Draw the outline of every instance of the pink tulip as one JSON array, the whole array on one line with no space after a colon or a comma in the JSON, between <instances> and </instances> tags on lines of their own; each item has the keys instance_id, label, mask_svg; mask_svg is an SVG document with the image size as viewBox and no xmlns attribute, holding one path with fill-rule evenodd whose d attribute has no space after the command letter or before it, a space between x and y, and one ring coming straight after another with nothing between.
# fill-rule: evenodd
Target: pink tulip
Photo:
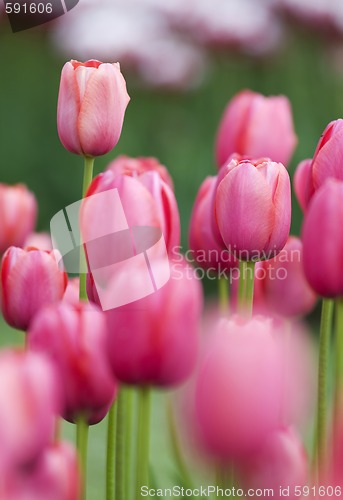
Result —
<instances>
[{"instance_id":1,"label":"pink tulip","mask_svg":"<svg viewBox=\"0 0 343 500\"><path fill-rule=\"evenodd\" d=\"M4 184L0 184L0 218L1 222L0 241L0 255L10 246L16 246L20 247L24 245L26 239L35 226L37 213L37 203L33 194L29 191L25 185L20 184L13 186L9 186Z\"/></svg>"},{"instance_id":2,"label":"pink tulip","mask_svg":"<svg viewBox=\"0 0 343 500\"><path fill-rule=\"evenodd\" d=\"M283 96L267 97L249 90L244 90L237 94L229 103L225 111L219 127L216 143L216 155L218 168L222 166L233 153L254 158L268 157L277 162L288 164L297 143L297 138L294 131L291 107L288 99Z\"/></svg>"},{"instance_id":3,"label":"pink tulip","mask_svg":"<svg viewBox=\"0 0 343 500\"><path fill-rule=\"evenodd\" d=\"M88 156L99 156L107 153L113 149L119 140L123 123L125 111L130 99L126 90L126 84L118 63L112 64L104 63L94 60L90 60L83 63L72 60L65 64L62 70L58 100L57 123L60 140L66 149L73 153Z\"/></svg>"},{"instance_id":4,"label":"pink tulip","mask_svg":"<svg viewBox=\"0 0 343 500\"><path fill-rule=\"evenodd\" d=\"M207 451L221 459L231 459L245 456L257 451L270 434L279 428L282 404L282 374L279 344L273 335L271 322L266 319L254 319L246 322L238 318L231 320L221 320L208 339L200 365L195 388L195 417L199 430L200 439Z\"/></svg>"},{"instance_id":5,"label":"pink tulip","mask_svg":"<svg viewBox=\"0 0 343 500\"><path fill-rule=\"evenodd\" d=\"M279 429L269 437L258 452L241 466L241 478L244 489L250 489L255 490L260 489L265 490L270 488L273 492L273 498L283 498L289 487L290 496L286 496L291 499L296 499L296 487L301 488L307 485L309 480L308 469L308 461L304 446L295 431L289 428ZM284 492L284 496L280 492L280 487Z\"/></svg>"},{"instance_id":6,"label":"pink tulip","mask_svg":"<svg viewBox=\"0 0 343 500\"><path fill-rule=\"evenodd\" d=\"M177 203L172 189L162 179L157 171L150 170L133 177L116 173L116 169L111 168L95 177L86 195L90 196L117 188L128 227L132 228L137 226L154 227L162 230L168 253L174 253L180 244L180 221ZM94 240L94 234L99 231L99 227L108 227L111 214L104 216L108 211L107 200L100 200L88 211L86 205L82 215L82 230L84 241ZM118 227L113 227L117 221L111 222L113 230L119 231L125 229L120 225L122 221L118 219ZM117 256L120 249L115 241L112 253ZM104 243L108 253L107 245L112 244L107 239Z\"/></svg>"},{"instance_id":7,"label":"pink tulip","mask_svg":"<svg viewBox=\"0 0 343 500\"><path fill-rule=\"evenodd\" d=\"M76 306L79 302L79 293L80 283L79 278L75 277L77 278L72 278L68 280L68 283L63 297L63 301L65 301L72 305Z\"/></svg>"},{"instance_id":8,"label":"pink tulip","mask_svg":"<svg viewBox=\"0 0 343 500\"><path fill-rule=\"evenodd\" d=\"M44 251L33 248L22 249L14 247L10 247L6 252L2 258L0 274L1 279L0 286L1 307L5 320L12 326L26 331L32 319L43 306L56 302L62 299L67 283L67 275L63 270L59 269L56 251Z\"/></svg>"},{"instance_id":9,"label":"pink tulip","mask_svg":"<svg viewBox=\"0 0 343 500\"><path fill-rule=\"evenodd\" d=\"M200 282L194 275L194 270L179 256L178 261L171 261L171 277L165 285L154 293L133 303L106 312L109 328L108 350L113 369L117 377L123 382L131 384L151 384L161 386L169 386L179 384L188 378L192 372L195 365L199 340L199 324L202 307L202 295ZM125 277L121 282L116 282L117 294L125 285ZM138 271L134 282L130 286L140 285L141 276ZM155 275L158 275L158 263L155 263Z\"/></svg>"},{"instance_id":10,"label":"pink tulip","mask_svg":"<svg viewBox=\"0 0 343 500\"><path fill-rule=\"evenodd\" d=\"M262 299L267 310L274 312L283 316L299 316L308 314L314 308L317 298L313 290L309 285L304 274L303 249L302 243L299 238L292 236L288 240L283 250L273 259L261 263L261 271L257 273L257 278L261 275Z\"/></svg>"},{"instance_id":11,"label":"pink tulip","mask_svg":"<svg viewBox=\"0 0 343 500\"><path fill-rule=\"evenodd\" d=\"M46 308L37 315L30 328L28 335L29 346L31 350L44 353L51 358L59 375L65 396L63 417L70 421L74 421L80 413L85 415L90 423L95 423L105 416L109 406L116 395L117 385L112 373L107 357L107 334L106 321L102 312L96 306L82 302L75 306L64 301Z\"/></svg>"},{"instance_id":12,"label":"pink tulip","mask_svg":"<svg viewBox=\"0 0 343 500\"><path fill-rule=\"evenodd\" d=\"M283 164L264 159L253 162L245 160L239 162L234 159L227 166L222 168L220 174L224 176L217 189L216 196L216 216L220 232L226 246L231 252L242 260L261 260L268 259L278 254L284 246L289 235L291 216L291 202L290 181L288 173Z\"/></svg>"},{"instance_id":13,"label":"pink tulip","mask_svg":"<svg viewBox=\"0 0 343 500\"><path fill-rule=\"evenodd\" d=\"M213 201L217 185L217 177L213 177L206 178L200 187L194 205L191 218L189 232L189 246L194 259L201 267L215 271L229 269L238 267L238 263L234 255L229 253L224 244L220 244L214 233L213 227L212 214L214 210Z\"/></svg>"},{"instance_id":14,"label":"pink tulip","mask_svg":"<svg viewBox=\"0 0 343 500\"><path fill-rule=\"evenodd\" d=\"M45 357L36 353L7 350L1 353L0 358L0 439L1 445L0 454L1 470L17 466L26 466L38 458L53 437L55 418L60 409L60 387L53 368Z\"/></svg>"},{"instance_id":15,"label":"pink tulip","mask_svg":"<svg viewBox=\"0 0 343 500\"><path fill-rule=\"evenodd\" d=\"M44 450L39 458L27 468L23 468L11 471L7 476L2 487L0 485L0 497L9 500L78 500L80 493L78 462L76 452L70 444L65 442L52 445Z\"/></svg>"},{"instance_id":16,"label":"pink tulip","mask_svg":"<svg viewBox=\"0 0 343 500\"><path fill-rule=\"evenodd\" d=\"M49 251L53 249L53 247L51 237L49 233L43 232L39 233L37 232L33 232L27 237L23 246L26 247L32 247L36 248L40 250L47 250Z\"/></svg>"},{"instance_id":17,"label":"pink tulip","mask_svg":"<svg viewBox=\"0 0 343 500\"><path fill-rule=\"evenodd\" d=\"M140 157L134 158L122 155L123 156L119 156L108 165L107 169L112 170L116 174L127 175L132 177L136 177L150 171L154 171L158 173L163 181L168 184L171 189L173 189L173 182L168 170L165 166L161 165L157 159L152 157Z\"/></svg>"},{"instance_id":18,"label":"pink tulip","mask_svg":"<svg viewBox=\"0 0 343 500\"><path fill-rule=\"evenodd\" d=\"M294 173L293 182L295 193L301 209L305 212L310 199L312 196L314 191L311 177L312 173L312 159L306 159L299 163Z\"/></svg>"},{"instance_id":19,"label":"pink tulip","mask_svg":"<svg viewBox=\"0 0 343 500\"><path fill-rule=\"evenodd\" d=\"M310 284L316 293L324 297L338 297L343 295L343 240L340 229L343 227L343 182L332 179L330 179L314 194L305 217L302 230L303 252L303 259L305 275Z\"/></svg>"}]
</instances>

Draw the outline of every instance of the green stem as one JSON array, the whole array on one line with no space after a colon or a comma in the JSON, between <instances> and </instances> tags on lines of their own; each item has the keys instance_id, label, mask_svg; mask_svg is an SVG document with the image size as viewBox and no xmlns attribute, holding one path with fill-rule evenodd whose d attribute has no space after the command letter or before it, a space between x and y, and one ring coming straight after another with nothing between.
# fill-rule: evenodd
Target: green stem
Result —
<instances>
[{"instance_id":1,"label":"green stem","mask_svg":"<svg viewBox=\"0 0 343 500\"><path fill-rule=\"evenodd\" d=\"M106 473L106 500L113 500L115 496L115 470L116 448L116 444L115 440L116 436L116 426L117 414L116 401L114 401L110 409L108 416L107 444L107 450Z\"/></svg>"},{"instance_id":2,"label":"green stem","mask_svg":"<svg viewBox=\"0 0 343 500\"><path fill-rule=\"evenodd\" d=\"M247 264L246 261L240 261L239 266L239 275L238 296L238 311L241 312L244 310L245 302L246 288L245 290L246 282L246 268Z\"/></svg>"},{"instance_id":3,"label":"green stem","mask_svg":"<svg viewBox=\"0 0 343 500\"><path fill-rule=\"evenodd\" d=\"M226 278L219 278L218 281L218 290L219 298L220 310L224 313L228 312L229 304L229 293L228 282Z\"/></svg>"},{"instance_id":4,"label":"green stem","mask_svg":"<svg viewBox=\"0 0 343 500\"><path fill-rule=\"evenodd\" d=\"M85 254L83 244L81 244L80 249L80 285L79 296L80 300L87 300L86 281L86 272L87 267ZM82 197L84 198L90 184L91 184L93 175L94 158L84 157L84 165L83 184ZM82 241L82 235L81 238Z\"/></svg>"},{"instance_id":5,"label":"green stem","mask_svg":"<svg viewBox=\"0 0 343 500\"><path fill-rule=\"evenodd\" d=\"M138 389L138 420L137 439L136 472L136 500L141 500L141 486L149 486L149 455L150 433L150 409L151 389L147 386L143 386Z\"/></svg>"},{"instance_id":6,"label":"green stem","mask_svg":"<svg viewBox=\"0 0 343 500\"><path fill-rule=\"evenodd\" d=\"M183 481L183 486L187 489L193 489L193 484L185 462L183 456L177 431L177 427L175 423L173 412L173 408L171 400L167 400L167 418L169 430L171 441L172 449L174 457Z\"/></svg>"},{"instance_id":7,"label":"green stem","mask_svg":"<svg viewBox=\"0 0 343 500\"><path fill-rule=\"evenodd\" d=\"M125 389L121 388L118 395L117 402L117 418L116 441L116 452L115 485L115 500L125 500L126 497L125 492L124 473L125 467L125 434L126 408L126 396Z\"/></svg>"},{"instance_id":8,"label":"green stem","mask_svg":"<svg viewBox=\"0 0 343 500\"><path fill-rule=\"evenodd\" d=\"M323 299L322 304L322 308L320 329L319 352L318 375L317 411L314 460L316 471L321 470L325 464L326 458L327 430L327 399L328 375L328 370L330 350L330 341L333 312L334 303L332 299Z\"/></svg>"},{"instance_id":9,"label":"green stem","mask_svg":"<svg viewBox=\"0 0 343 500\"><path fill-rule=\"evenodd\" d=\"M87 481L87 462L88 440L88 433L89 427L87 422L85 418L81 415L77 420L76 425L76 442L78 453L81 473L82 485L81 489L82 493L82 499L84 500L86 499Z\"/></svg>"},{"instance_id":10,"label":"green stem","mask_svg":"<svg viewBox=\"0 0 343 500\"><path fill-rule=\"evenodd\" d=\"M134 393L132 387L125 387L126 395L126 414L125 437L125 469L124 473L125 481L125 490L127 498L131 498L132 471L132 439L133 407L133 399Z\"/></svg>"},{"instance_id":11,"label":"green stem","mask_svg":"<svg viewBox=\"0 0 343 500\"><path fill-rule=\"evenodd\" d=\"M246 299L245 303L246 309L247 314L250 316L252 315L253 307L254 285L254 280L255 262L251 261L247 262L246 263Z\"/></svg>"},{"instance_id":12,"label":"green stem","mask_svg":"<svg viewBox=\"0 0 343 500\"><path fill-rule=\"evenodd\" d=\"M337 428L337 426L341 416L343 408L343 299L341 298L336 300L335 305L335 389L334 412L334 433Z\"/></svg>"}]
</instances>

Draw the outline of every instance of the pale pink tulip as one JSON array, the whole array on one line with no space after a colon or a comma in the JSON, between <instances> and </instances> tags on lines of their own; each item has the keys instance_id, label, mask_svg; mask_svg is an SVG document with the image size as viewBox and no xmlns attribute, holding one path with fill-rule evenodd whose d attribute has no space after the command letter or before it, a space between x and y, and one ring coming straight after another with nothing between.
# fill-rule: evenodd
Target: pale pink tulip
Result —
<instances>
[{"instance_id":1,"label":"pale pink tulip","mask_svg":"<svg viewBox=\"0 0 343 500\"><path fill-rule=\"evenodd\" d=\"M88 156L99 156L107 153L113 149L119 140L123 123L125 111L130 99L127 93L126 84L118 63L113 64L105 63L95 60L90 60L83 63L73 60L65 64L62 70L59 93L57 115L57 123L60 140L66 149L73 153Z\"/></svg>"},{"instance_id":2,"label":"pale pink tulip","mask_svg":"<svg viewBox=\"0 0 343 500\"><path fill-rule=\"evenodd\" d=\"M16 246L20 247L24 245L27 238L34 228L36 222L37 210L37 203L34 195L29 191L25 185L21 184L10 186L4 184L0 184L0 218L1 222L0 241L0 255L10 246Z\"/></svg>"},{"instance_id":3,"label":"pale pink tulip","mask_svg":"<svg viewBox=\"0 0 343 500\"><path fill-rule=\"evenodd\" d=\"M43 232L39 233L37 232L33 232L27 237L23 246L26 247L32 247L36 248L40 250L49 250L49 251L53 249L51 237L49 233Z\"/></svg>"},{"instance_id":4,"label":"pale pink tulip","mask_svg":"<svg viewBox=\"0 0 343 500\"><path fill-rule=\"evenodd\" d=\"M167 168L163 165L159 163L158 159L151 157L139 157L135 158L122 155L119 156L108 165L107 169L111 170L116 174L129 175L127 176L136 177L150 171L156 171L160 176L164 182L168 184L171 189L174 188L172 179L169 173Z\"/></svg>"},{"instance_id":5,"label":"pale pink tulip","mask_svg":"<svg viewBox=\"0 0 343 500\"><path fill-rule=\"evenodd\" d=\"M291 202L290 179L287 171L281 163L276 163L266 159L258 160L254 162L246 160L240 161L233 159L226 167L222 167L220 174L225 174L216 191L216 217L221 235L227 248L235 255L242 260L262 260L271 258L278 254L284 246L289 235L291 216Z\"/></svg>"},{"instance_id":6,"label":"pale pink tulip","mask_svg":"<svg viewBox=\"0 0 343 500\"><path fill-rule=\"evenodd\" d=\"M267 97L249 90L244 90L237 94L229 103L222 118L217 135L216 146L216 152L217 164L219 168L226 162L233 153L254 158L268 157L277 162L288 164L297 143L297 138L294 131L292 112L289 100L285 96Z\"/></svg>"},{"instance_id":7,"label":"pale pink tulip","mask_svg":"<svg viewBox=\"0 0 343 500\"><path fill-rule=\"evenodd\" d=\"M0 292L2 313L6 321L12 326L19 329L25 330L29 327L30 323L39 310L46 305L56 302L62 299L64 293L67 285L67 276L65 272L59 268L58 261L58 256L56 251L45 251L32 248L23 249L14 247L10 247L3 256L1 263L0 278Z\"/></svg>"}]
</instances>

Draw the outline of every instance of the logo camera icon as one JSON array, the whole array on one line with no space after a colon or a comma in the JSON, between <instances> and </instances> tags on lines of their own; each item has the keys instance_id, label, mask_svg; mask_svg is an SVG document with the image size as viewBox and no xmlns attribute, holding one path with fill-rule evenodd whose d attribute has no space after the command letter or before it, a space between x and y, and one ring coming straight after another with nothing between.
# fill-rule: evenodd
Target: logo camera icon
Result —
<instances>
[{"instance_id":1,"label":"logo camera icon","mask_svg":"<svg viewBox=\"0 0 343 500\"><path fill-rule=\"evenodd\" d=\"M79 0L4 0L5 10L8 16L10 23L13 32L23 31L48 22L57 18L68 12L78 4Z\"/></svg>"},{"instance_id":2,"label":"logo camera icon","mask_svg":"<svg viewBox=\"0 0 343 500\"><path fill-rule=\"evenodd\" d=\"M134 302L153 293L166 284L170 277L169 261L165 241L160 227L140 226L129 227L117 188L107 191L93 195L72 204L57 213L51 220L50 225L53 247L60 252L63 265L68 273L76 274L91 272L102 309L107 310ZM87 262L80 270L80 248L84 246Z\"/></svg>"}]
</instances>

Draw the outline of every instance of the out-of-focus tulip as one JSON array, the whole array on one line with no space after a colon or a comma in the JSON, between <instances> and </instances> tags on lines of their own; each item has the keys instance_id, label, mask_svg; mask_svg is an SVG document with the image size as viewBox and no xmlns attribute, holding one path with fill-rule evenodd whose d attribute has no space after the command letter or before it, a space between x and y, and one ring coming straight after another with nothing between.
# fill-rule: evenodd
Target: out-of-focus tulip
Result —
<instances>
[{"instance_id":1,"label":"out-of-focus tulip","mask_svg":"<svg viewBox=\"0 0 343 500\"><path fill-rule=\"evenodd\" d=\"M304 213L305 212L308 204L309 200L313 194L313 187L311 179L311 171L312 159L306 159L299 163L295 171L293 179L293 184L295 193L299 204Z\"/></svg>"},{"instance_id":2,"label":"out-of-focus tulip","mask_svg":"<svg viewBox=\"0 0 343 500\"><path fill-rule=\"evenodd\" d=\"M22 249L14 247L10 247L5 253L2 259L0 273L1 277L0 288L1 306L3 315L6 321L12 326L26 331L32 319L43 306L56 302L62 299L64 293L67 285L67 275L63 270L59 269L56 251L45 251L32 248Z\"/></svg>"},{"instance_id":3,"label":"out-of-focus tulip","mask_svg":"<svg viewBox=\"0 0 343 500\"><path fill-rule=\"evenodd\" d=\"M76 277L68 280L68 283L63 297L63 301L65 301L69 303L69 304L76 305L79 303L79 278Z\"/></svg>"},{"instance_id":4,"label":"out-of-focus tulip","mask_svg":"<svg viewBox=\"0 0 343 500\"><path fill-rule=\"evenodd\" d=\"M189 399L194 401L193 420L192 424L198 441L207 452L221 460L244 460L259 451L268 438L284 424L296 421L303 417L304 406L299 412L299 405L295 408L299 400L299 391L303 390L305 377L303 360L294 355L294 347L301 347L300 351L303 355L302 345L297 341L298 334L293 336L290 330L268 318L257 316L250 320L236 316L229 320L223 319L212 325L206 340L195 380L194 393Z\"/></svg>"},{"instance_id":5,"label":"out-of-focus tulip","mask_svg":"<svg viewBox=\"0 0 343 500\"><path fill-rule=\"evenodd\" d=\"M0 241L0 255L10 246L16 246L20 247L24 245L26 239L35 226L37 213L37 203L34 195L29 191L25 185L20 184L13 186L9 186L4 184L0 184L0 218L1 222Z\"/></svg>"},{"instance_id":6,"label":"out-of-focus tulip","mask_svg":"<svg viewBox=\"0 0 343 500\"><path fill-rule=\"evenodd\" d=\"M267 310L285 316L299 316L308 314L314 308L317 298L313 290L309 285L304 274L303 264L303 248L301 240L298 237L290 236L283 250L273 259L261 263L261 270L255 274L257 280L261 279L261 298Z\"/></svg>"},{"instance_id":7,"label":"out-of-focus tulip","mask_svg":"<svg viewBox=\"0 0 343 500\"><path fill-rule=\"evenodd\" d=\"M291 107L288 99L283 96L267 97L249 90L245 90L237 94L229 103L225 111L219 127L216 143L216 155L218 167L220 167L228 160L229 156L235 153L253 158L268 157L273 160L287 165L292 155L297 142L297 138L294 131Z\"/></svg>"},{"instance_id":8,"label":"out-of-focus tulip","mask_svg":"<svg viewBox=\"0 0 343 500\"><path fill-rule=\"evenodd\" d=\"M82 302L75 306L64 301L44 309L35 318L28 333L29 346L31 350L44 353L49 356L56 367L63 387L65 396L63 417L70 421L75 421L78 415L82 414L88 419L89 423L96 423L96 416L102 414L99 420L105 416L108 408L116 394L117 384L112 373L107 357L107 333L106 320L102 312L94 305ZM105 414L101 413L105 407Z\"/></svg>"},{"instance_id":9,"label":"out-of-focus tulip","mask_svg":"<svg viewBox=\"0 0 343 500\"><path fill-rule=\"evenodd\" d=\"M44 450L41 456L29 467L11 471L5 479L5 483L3 487L4 492L0 490L0 495L7 500L78 500L80 492L79 475L77 455L70 443L63 442L55 444Z\"/></svg>"},{"instance_id":10,"label":"out-of-focus tulip","mask_svg":"<svg viewBox=\"0 0 343 500\"><path fill-rule=\"evenodd\" d=\"M17 351L3 351L0 356L0 435L1 447L0 454L1 470L16 466L24 466L29 464L39 456L53 437L55 418L60 410L60 387L54 370L45 357L36 353Z\"/></svg>"},{"instance_id":11,"label":"out-of-focus tulip","mask_svg":"<svg viewBox=\"0 0 343 500\"><path fill-rule=\"evenodd\" d=\"M288 173L282 164L263 159L252 162L247 160L239 161L233 158L227 166L222 167L221 172L225 174L216 191L216 217L221 235L227 248L241 260L259 260L270 259L279 253L284 246L289 235L291 216L291 202L290 181Z\"/></svg>"},{"instance_id":12,"label":"out-of-focus tulip","mask_svg":"<svg viewBox=\"0 0 343 500\"><path fill-rule=\"evenodd\" d=\"M167 168L163 165L161 165L157 159L152 157L139 157L135 158L122 155L119 156L108 165L107 169L112 170L116 174L127 175L132 177L136 177L150 171L154 171L158 173L164 182L168 184L171 189L173 189L173 182Z\"/></svg>"},{"instance_id":13,"label":"out-of-focus tulip","mask_svg":"<svg viewBox=\"0 0 343 500\"><path fill-rule=\"evenodd\" d=\"M284 428L277 431L270 436L255 456L247 460L241 467L241 477L244 488L256 490L259 489L272 489L274 498L283 498L280 488L287 492L289 487L290 494L288 498L295 499L295 487L301 488L306 485L309 479L308 474L308 462L304 446L295 431L290 428Z\"/></svg>"},{"instance_id":14,"label":"out-of-focus tulip","mask_svg":"<svg viewBox=\"0 0 343 500\"><path fill-rule=\"evenodd\" d=\"M113 64L105 63L95 60L90 60L83 63L73 60L65 64L62 70L58 100L57 123L60 140L66 149L73 153L88 156L99 156L107 153L113 149L119 140L123 123L125 111L130 99L127 93L125 80L122 74L118 63Z\"/></svg>"},{"instance_id":15,"label":"out-of-focus tulip","mask_svg":"<svg viewBox=\"0 0 343 500\"><path fill-rule=\"evenodd\" d=\"M27 238L23 246L26 247L32 247L36 248L40 250L53 250L52 241L49 233L41 232L42 233L32 232Z\"/></svg>"},{"instance_id":16,"label":"out-of-focus tulip","mask_svg":"<svg viewBox=\"0 0 343 500\"><path fill-rule=\"evenodd\" d=\"M117 189L123 209L128 228L143 226L160 228L163 234L168 253L174 253L180 242L180 222L178 208L174 193L167 183L163 181L159 173L153 170L149 170L140 175L134 177L118 174L116 169L111 168L95 177L88 191L87 196L95 195L113 189ZM82 215L81 230L85 241L94 240L94 234L99 232L99 227L104 227L104 234L108 233L107 226L112 228L116 221L111 221L113 215L108 212L108 200L100 198L88 211L86 203ZM116 240L113 250L107 250L117 256L119 251ZM118 224L117 231L125 229L120 226L121 222L118 217ZM111 245L110 241L106 240L106 245Z\"/></svg>"},{"instance_id":17,"label":"out-of-focus tulip","mask_svg":"<svg viewBox=\"0 0 343 500\"><path fill-rule=\"evenodd\" d=\"M224 244L219 244L213 230L212 211L214 211L213 200L217 184L217 177L214 176L206 178L200 187L194 205L191 218L189 232L189 245L194 259L201 267L215 271L221 269L230 269L238 267L238 260L226 249Z\"/></svg>"},{"instance_id":18,"label":"out-of-focus tulip","mask_svg":"<svg viewBox=\"0 0 343 500\"><path fill-rule=\"evenodd\" d=\"M154 293L133 303L106 312L109 327L108 348L110 358L114 372L121 381L132 384L151 384L161 386L169 386L181 383L190 375L195 365L199 341L199 324L202 308L202 293L200 281L194 276L194 270L179 256L178 261L171 261L171 277L165 285ZM126 284L124 276L121 282L116 281L116 289L112 293L119 293ZM138 271L131 286L140 286L142 275ZM159 263L154 263L155 276L159 275Z\"/></svg>"},{"instance_id":19,"label":"out-of-focus tulip","mask_svg":"<svg viewBox=\"0 0 343 500\"><path fill-rule=\"evenodd\" d=\"M308 208L304 221L302 231L303 253L303 260L305 275L310 284L316 293L324 297L337 297L343 295L343 238L340 230L343 226L343 182L338 181L330 178L314 195Z\"/></svg>"}]
</instances>

